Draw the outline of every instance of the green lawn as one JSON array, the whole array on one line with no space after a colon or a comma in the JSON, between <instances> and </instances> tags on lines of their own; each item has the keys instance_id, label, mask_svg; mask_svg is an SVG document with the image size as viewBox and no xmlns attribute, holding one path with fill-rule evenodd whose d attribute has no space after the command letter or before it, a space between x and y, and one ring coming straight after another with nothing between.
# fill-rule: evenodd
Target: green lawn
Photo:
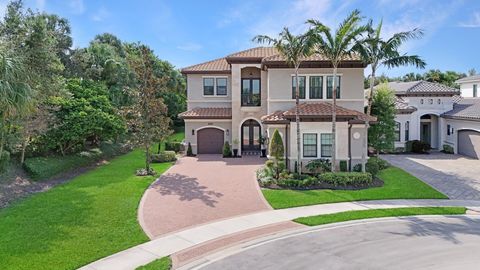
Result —
<instances>
[{"instance_id":1,"label":"green lawn","mask_svg":"<svg viewBox=\"0 0 480 270\"><path fill-rule=\"evenodd\" d=\"M295 222L310 226L314 226L339 222L372 218L391 217L409 216L418 215L456 215L465 214L467 209L464 207L408 207L404 208L380 209L349 211L331 214L320 215L295 219Z\"/></svg>"},{"instance_id":2,"label":"green lawn","mask_svg":"<svg viewBox=\"0 0 480 270\"><path fill-rule=\"evenodd\" d=\"M0 211L0 269L75 269L88 263L144 242L148 240L137 221L137 208L142 195L147 187L156 178L152 177L135 177L135 170L144 166L144 155L142 151L137 150L114 159L107 164L79 176L67 183L58 186L49 191L32 196ZM170 167L171 163L153 164L155 170L161 173Z\"/></svg>"},{"instance_id":3,"label":"green lawn","mask_svg":"<svg viewBox=\"0 0 480 270\"><path fill-rule=\"evenodd\" d=\"M170 257L162 257L164 258L158 259L146 265L136 268L136 270L167 270L171 269L171 265L172 266Z\"/></svg>"},{"instance_id":4,"label":"green lawn","mask_svg":"<svg viewBox=\"0 0 480 270\"><path fill-rule=\"evenodd\" d=\"M367 200L394 199L447 199L448 197L434 189L420 180L399 168L391 167L380 172L379 176L384 182L384 186L376 188L372 188L360 190L315 190L305 191L283 190L262 190L263 194L272 207L276 209L295 207L309 205L350 201Z\"/></svg>"}]
</instances>

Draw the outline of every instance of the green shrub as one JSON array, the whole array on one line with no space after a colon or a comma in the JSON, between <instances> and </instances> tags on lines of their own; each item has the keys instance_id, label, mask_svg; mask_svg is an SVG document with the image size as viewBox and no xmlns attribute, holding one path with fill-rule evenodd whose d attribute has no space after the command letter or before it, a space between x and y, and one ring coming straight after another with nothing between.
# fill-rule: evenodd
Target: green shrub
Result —
<instances>
[{"instance_id":1,"label":"green shrub","mask_svg":"<svg viewBox=\"0 0 480 270\"><path fill-rule=\"evenodd\" d=\"M321 181L335 186L345 186L350 185L355 186L364 185L368 185L372 183L372 176L370 173L352 172L341 172L333 173L325 173L319 176Z\"/></svg>"},{"instance_id":2,"label":"green shrub","mask_svg":"<svg viewBox=\"0 0 480 270\"><path fill-rule=\"evenodd\" d=\"M226 157L230 157L232 156L232 152L229 144L228 141L225 141L223 148L223 155L224 159Z\"/></svg>"},{"instance_id":3,"label":"green shrub","mask_svg":"<svg viewBox=\"0 0 480 270\"><path fill-rule=\"evenodd\" d=\"M184 150L183 148L183 144L180 142L165 142L165 151L173 151L177 153Z\"/></svg>"},{"instance_id":4,"label":"green shrub","mask_svg":"<svg viewBox=\"0 0 480 270\"><path fill-rule=\"evenodd\" d=\"M343 172L347 172L348 170L347 161L345 160L341 160L339 164L340 166L340 171Z\"/></svg>"},{"instance_id":5,"label":"green shrub","mask_svg":"<svg viewBox=\"0 0 480 270\"><path fill-rule=\"evenodd\" d=\"M194 156L193 153L191 144L189 141L187 148L187 156Z\"/></svg>"},{"instance_id":6,"label":"green shrub","mask_svg":"<svg viewBox=\"0 0 480 270\"><path fill-rule=\"evenodd\" d=\"M306 169L311 173L322 173L331 171L331 163L329 159L318 159L310 161L306 166Z\"/></svg>"},{"instance_id":7,"label":"green shrub","mask_svg":"<svg viewBox=\"0 0 480 270\"><path fill-rule=\"evenodd\" d=\"M295 188L305 188L312 187L318 185L319 181L317 177L310 176L303 179L283 179L279 181L278 180L278 185L282 187Z\"/></svg>"},{"instance_id":8,"label":"green shrub","mask_svg":"<svg viewBox=\"0 0 480 270\"><path fill-rule=\"evenodd\" d=\"M388 168L390 165L385 161L379 158L375 157L371 157L367 160L366 167L366 172L371 174L374 178L378 175L379 171ZM353 169L354 172L361 172L361 164L356 164Z\"/></svg>"},{"instance_id":9,"label":"green shrub","mask_svg":"<svg viewBox=\"0 0 480 270\"><path fill-rule=\"evenodd\" d=\"M63 172L67 172L73 169L81 167L86 166L98 160L90 155L92 155L89 151L87 156L78 154L67 156L61 156L39 157L28 158L25 160L24 167L26 171L30 176L34 180L45 180L50 178Z\"/></svg>"},{"instance_id":10,"label":"green shrub","mask_svg":"<svg viewBox=\"0 0 480 270\"><path fill-rule=\"evenodd\" d=\"M370 157L367 162L367 164L372 163L376 163L378 166L379 170L383 170L391 166L390 165L387 161L386 161L377 157Z\"/></svg>"},{"instance_id":11,"label":"green shrub","mask_svg":"<svg viewBox=\"0 0 480 270\"><path fill-rule=\"evenodd\" d=\"M411 141L407 141L406 144L406 152L421 153L426 153L431 149L430 144L427 143L422 141L417 140L413 140Z\"/></svg>"},{"instance_id":12,"label":"green shrub","mask_svg":"<svg viewBox=\"0 0 480 270\"><path fill-rule=\"evenodd\" d=\"M172 162L177 160L176 155L177 154L173 151L161 151L161 152L157 154L153 154L151 157L151 161L154 163Z\"/></svg>"},{"instance_id":13,"label":"green shrub","mask_svg":"<svg viewBox=\"0 0 480 270\"><path fill-rule=\"evenodd\" d=\"M284 157L284 148L283 141L277 128L273 133L272 138L270 144L269 152L270 156L271 156L277 159L280 159Z\"/></svg>"},{"instance_id":14,"label":"green shrub","mask_svg":"<svg viewBox=\"0 0 480 270\"><path fill-rule=\"evenodd\" d=\"M454 152L454 148L452 146L445 144L443 146L443 151L444 153L453 154Z\"/></svg>"},{"instance_id":15,"label":"green shrub","mask_svg":"<svg viewBox=\"0 0 480 270\"><path fill-rule=\"evenodd\" d=\"M4 152L0 153L0 173L4 172L7 168L9 164L10 160L10 153L7 151L2 151Z\"/></svg>"}]
</instances>

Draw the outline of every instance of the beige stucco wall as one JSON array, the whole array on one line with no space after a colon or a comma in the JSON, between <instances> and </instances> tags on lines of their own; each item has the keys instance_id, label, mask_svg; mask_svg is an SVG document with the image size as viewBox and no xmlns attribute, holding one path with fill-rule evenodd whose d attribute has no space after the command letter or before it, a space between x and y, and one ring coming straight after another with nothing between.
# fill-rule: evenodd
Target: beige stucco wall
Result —
<instances>
[{"instance_id":1,"label":"beige stucco wall","mask_svg":"<svg viewBox=\"0 0 480 270\"><path fill-rule=\"evenodd\" d=\"M187 74L187 109L189 110L193 108L200 107L231 107L232 88L231 85L231 75L227 74ZM227 78L227 96L203 96L203 78Z\"/></svg>"},{"instance_id":2,"label":"beige stucco wall","mask_svg":"<svg viewBox=\"0 0 480 270\"><path fill-rule=\"evenodd\" d=\"M232 137L231 133L232 127L231 121L221 119L223 120L207 120L203 121L193 120L185 120L185 144L190 142L192 146L192 150L194 154L197 154L197 136L198 130L205 128L218 128L225 131L224 136L225 136L224 140L229 142L231 145L232 141ZM192 136L192 131L193 129L195 134ZM226 134L228 129L228 135Z\"/></svg>"}]
</instances>

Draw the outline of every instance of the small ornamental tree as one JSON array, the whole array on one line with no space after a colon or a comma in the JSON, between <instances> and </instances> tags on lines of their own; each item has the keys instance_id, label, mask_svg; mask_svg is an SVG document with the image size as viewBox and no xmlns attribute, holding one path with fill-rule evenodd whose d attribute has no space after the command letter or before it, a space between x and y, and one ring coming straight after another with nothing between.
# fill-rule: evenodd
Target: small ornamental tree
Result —
<instances>
[{"instance_id":1,"label":"small ornamental tree","mask_svg":"<svg viewBox=\"0 0 480 270\"><path fill-rule=\"evenodd\" d=\"M273 134L272 139L270 144L269 153L272 157L274 157L272 166L271 170L272 169L274 173L274 178L277 179L279 178L280 174L285 168L285 164L283 163L284 153L284 148L283 141L278 130L276 128Z\"/></svg>"},{"instance_id":2,"label":"small ornamental tree","mask_svg":"<svg viewBox=\"0 0 480 270\"><path fill-rule=\"evenodd\" d=\"M372 110L372 114L377 117L377 124L369 127L368 137L369 145L376 149L377 154L381 151L386 151L393 150L395 135L395 117L394 92L385 84L378 86L373 97Z\"/></svg>"}]
</instances>

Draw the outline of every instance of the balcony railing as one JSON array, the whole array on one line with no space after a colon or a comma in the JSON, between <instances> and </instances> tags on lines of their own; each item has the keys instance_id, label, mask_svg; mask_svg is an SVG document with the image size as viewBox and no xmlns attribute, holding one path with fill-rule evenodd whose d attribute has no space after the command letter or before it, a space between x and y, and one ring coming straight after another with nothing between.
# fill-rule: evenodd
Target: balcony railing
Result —
<instances>
[{"instance_id":1,"label":"balcony railing","mask_svg":"<svg viewBox=\"0 0 480 270\"><path fill-rule=\"evenodd\" d=\"M242 106L261 106L261 98L260 94L242 94L241 98Z\"/></svg>"}]
</instances>

